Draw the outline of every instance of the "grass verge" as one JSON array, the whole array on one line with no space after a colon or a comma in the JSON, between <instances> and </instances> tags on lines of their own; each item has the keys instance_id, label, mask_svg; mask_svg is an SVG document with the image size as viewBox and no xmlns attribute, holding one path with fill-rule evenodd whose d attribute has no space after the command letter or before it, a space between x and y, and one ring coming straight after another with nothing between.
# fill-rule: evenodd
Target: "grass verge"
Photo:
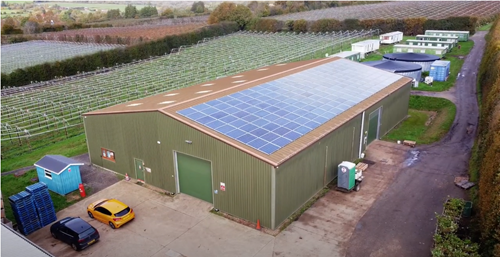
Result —
<instances>
[{"instance_id":1,"label":"grass verge","mask_svg":"<svg viewBox=\"0 0 500 257\"><path fill-rule=\"evenodd\" d=\"M1 183L1 190L4 201L5 214L8 219L14 223L16 223L8 198L13 195L25 190L26 187L38 182L31 179L37 178L36 170L32 170L19 177L15 177L14 175L10 175L2 176ZM54 205L55 211L57 212L77 202L81 199L79 195L79 191L72 192L66 196L62 196L53 192L49 190L50 195ZM86 188L87 195L93 194L91 188Z\"/></svg>"},{"instance_id":2,"label":"grass verge","mask_svg":"<svg viewBox=\"0 0 500 257\"><path fill-rule=\"evenodd\" d=\"M477 31L489 31L491 28L493 24L494 23L489 23L487 24L486 24L478 28L477 27Z\"/></svg>"},{"instance_id":3,"label":"grass verge","mask_svg":"<svg viewBox=\"0 0 500 257\"><path fill-rule=\"evenodd\" d=\"M405 120L385 136L381 139L388 141L407 140L415 141L420 144L428 144L439 141L441 139L446 135L454 121L456 110L456 106L450 101L444 98L440 98L421 96L410 96L409 111L409 118ZM436 115L429 124L425 124L429 121L430 114L425 112L436 112Z\"/></svg>"},{"instance_id":4,"label":"grass verge","mask_svg":"<svg viewBox=\"0 0 500 257\"><path fill-rule=\"evenodd\" d=\"M468 55L474 44L474 41L468 41L466 42L459 42L460 48L458 50L458 46L453 48L452 51L446 54L444 59L450 61L450 74L447 81L435 81L432 86L428 85L424 83L419 83L419 87L413 90L430 91L445 91L454 86L456 80L463 64L465 56Z\"/></svg>"},{"instance_id":5,"label":"grass verge","mask_svg":"<svg viewBox=\"0 0 500 257\"><path fill-rule=\"evenodd\" d=\"M87 145L85 139L85 133L62 141L60 141L46 147L40 148L33 151L29 153L23 155L1 160L1 173L24 167L31 166L40 159L44 156L48 154L55 154L64 156L69 157L80 155L88 152Z\"/></svg>"}]
</instances>

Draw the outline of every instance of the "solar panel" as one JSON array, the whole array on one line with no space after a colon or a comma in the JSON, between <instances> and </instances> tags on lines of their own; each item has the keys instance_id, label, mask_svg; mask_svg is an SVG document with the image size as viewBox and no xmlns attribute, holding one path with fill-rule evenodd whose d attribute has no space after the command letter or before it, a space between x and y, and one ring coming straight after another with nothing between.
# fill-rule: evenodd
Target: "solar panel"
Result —
<instances>
[{"instance_id":1,"label":"solar panel","mask_svg":"<svg viewBox=\"0 0 500 257\"><path fill-rule=\"evenodd\" d=\"M188 108L178 111L177 113L266 154L271 154L311 131L401 78L401 76L346 60L342 59L306 70L235 93Z\"/></svg>"}]
</instances>

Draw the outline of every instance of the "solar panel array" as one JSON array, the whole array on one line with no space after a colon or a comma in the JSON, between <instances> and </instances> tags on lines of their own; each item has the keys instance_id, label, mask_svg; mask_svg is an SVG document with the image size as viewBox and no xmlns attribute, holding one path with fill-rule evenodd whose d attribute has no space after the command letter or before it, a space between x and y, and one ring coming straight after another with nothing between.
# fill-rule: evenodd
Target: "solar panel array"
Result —
<instances>
[{"instance_id":1,"label":"solar panel array","mask_svg":"<svg viewBox=\"0 0 500 257\"><path fill-rule=\"evenodd\" d=\"M178 111L177 113L218 132L269 155L306 134L401 78L401 76L356 63L348 60L341 59L309 69L210 101ZM244 76L237 79L244 80Z\"/></svg>"}]
</instances>

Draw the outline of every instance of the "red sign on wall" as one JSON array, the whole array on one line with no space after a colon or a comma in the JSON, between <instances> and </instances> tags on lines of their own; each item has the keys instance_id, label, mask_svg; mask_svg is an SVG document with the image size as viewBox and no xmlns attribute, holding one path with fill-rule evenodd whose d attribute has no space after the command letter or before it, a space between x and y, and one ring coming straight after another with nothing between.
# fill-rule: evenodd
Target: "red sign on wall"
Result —
<instances>
[{"instance_id":1,"label":"red sign on wall","mask_svg":"<svg viewBox=\"0 0 500 257\"><path fill-rule=\"evenodd\" d=\"M220 189L221 191L225 191L225 183L221 182L220 185Z\"/></svg>"}]
</instances>

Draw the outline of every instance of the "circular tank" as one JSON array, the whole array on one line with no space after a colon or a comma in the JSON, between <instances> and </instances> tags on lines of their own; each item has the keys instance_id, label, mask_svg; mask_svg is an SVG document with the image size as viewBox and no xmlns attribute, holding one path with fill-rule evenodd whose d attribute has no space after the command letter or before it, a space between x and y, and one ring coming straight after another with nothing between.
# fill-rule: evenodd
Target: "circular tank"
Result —
<instances>
[{"instance_id":1,"label":"circular tank","mask_svg":"<svg viewBox=\"0 0 500 257\"><path fill-rule=\"evenodd\" d=\"M414 79L414 86L418 88L418 83L421 78L422 69L423 69L421 65L414 63L410 62L398 61L393 61L385 59L386 60L373 61L365 62L361 63L375 68L384 70L398 74L404 76L409 77Z\"/></svg>"},{"instance_id":2,"label":"circular tank","mask_svg":"<svg viewBox=\"0 0 500 257\"><path fill-rule=\"evenodd\" d=\"M440 57L434 55L418 53L388 53L383 56L384 59L389 60L405 62L413 63L418 64L422 67L422 71L429 71L432 63L437 60L440 60Z\"/></svg>"}]
</instances>

